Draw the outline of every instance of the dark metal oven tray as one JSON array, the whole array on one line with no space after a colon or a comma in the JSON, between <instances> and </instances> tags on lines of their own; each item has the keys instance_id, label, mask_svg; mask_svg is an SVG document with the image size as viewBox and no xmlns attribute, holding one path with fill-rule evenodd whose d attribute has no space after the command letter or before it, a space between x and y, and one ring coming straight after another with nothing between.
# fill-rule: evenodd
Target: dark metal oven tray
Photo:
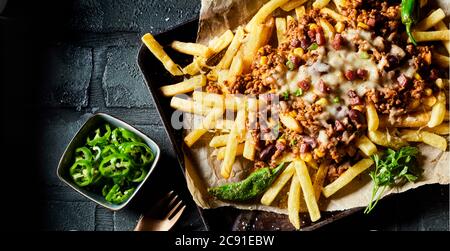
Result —
<instances>
[{"instance_id":1,"label":"dark metal oven tray","mask_svg":"<svg viewBox=\"0 0 450 251\"><path fill-rule=\"evenodd\" d=\"M162 85L172 84L181 81L183 77L175 77L169 74L160 62L151 53L146 47L142 44L138 54L137 62L144 77L145 83L153 99L161 119L170 142L176 153L180 170L172 170L184 172L184 158L182 150L183 143L182 134L182 129L176 131L171 125L171 117L174 110L170 106L170 98L164 97L159 89ZM207 229L234 230L294 230L287 216L274 213L255 211L239 210L229 207L224 208L203 210L199 208L198 209ZM165 50L174 61L183 66L187 65L191 62L192 58L175 52L168 46L173 40L188 41L195 41L198 28L198 20L193 20L175 27L161 34L155 35L155 39L165 48ZM324 213L320 221L313 224L308 220L309 218L307 214L301 215L302 225L302 230L314 230L339 219L352 214L361 209L357 208L338 212L328 213ZM217 221L219 217L227 220Z\"/></svg>"}]
</instances>

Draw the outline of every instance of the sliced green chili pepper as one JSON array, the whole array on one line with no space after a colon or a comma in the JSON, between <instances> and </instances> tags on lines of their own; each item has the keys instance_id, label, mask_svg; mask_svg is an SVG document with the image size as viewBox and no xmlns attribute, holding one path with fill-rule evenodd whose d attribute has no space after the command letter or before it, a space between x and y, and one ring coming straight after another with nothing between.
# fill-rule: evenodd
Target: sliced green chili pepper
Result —
<instances>
[{"instance_id":1,"label":"sliced green chili pepper","mask_svg":"<svg viewBox=\"0 0 450 251\"><path fill-rule=\"evenodd\" d=\"M402 0L401 5L401 19L402 23L406 26L406 32L409 37L411 41L414 45L417 45L417 43L413 36L411 32L411 26L416 23L418 16L419 12L418 14L419 9L418 7L417 0Z\"/></svg>"},{"instance_id":2,"label":"sliced green chili pepper","mask_svg":"<svg viewBox=\"0 0 450 251\"><path fill-rule=\"evenodd\" d=\"M120 144L118 148L121 153L126 154L131 157L135 164L137 165L144 166L150 163L154 160L154 155L152 151L146 144L139 142L127 142L127 143Z\"/></svg>"},{"instance_id":3,"label":"sliced green chili pepper","mask_svg":"<svg viewBox=\"0 0 450 251\"><path fill-rule=\"evenodd\" d=\"M101 135L101 129L99 128L95 131L95 135L93 139L91 140L88 136L87 140L87 144L90 146L102 145L107 144L110 138L111 134L111 129L109 125L107 123L105 126L106 131L105 134Z\"/></svg>"},{"instance_id":4,"label":"sliced green chili pepper","mask_svg":"<svg viewBox=\"0 0 450 251\"><path fill-rule=\"evenodd\" d=\"M103 159L99 167L100 172L103 176L113 178L111 177L126 176L129 171L132 165L132 161L130 160L128 156L118 153L120 154L114 154L110 155Z\"/></svg>"},{"instance_id":5,"label":"sliced green chili pepper","mask_svg":"<svg viewBox=\"0 0 450 251\"><path fill-rule=\"evenodd\" d=\"M75 161L82 160L91 161L93 160L93 156L90 150L86 147L79 147L81 148L77 148L75 151L76 154Z\"/></svg>"},{"instance_id":6,"label":"sliced green chili pepper","mask_svg":"<svg viewBox=\"0 0 450 251\"><path fill-rule=\"evenodd\" d=\"M95 154L94 161L98 161L100 159L102 150L99 148L101 147L95 146L93 147L92 148L92 149Z\"/></svg>"},{"instance_id":7,"label":"sliced green chili pepper","mask_svg":"<svg viewBox=\"0 0 450 251\"><path fill-rule=\"evenodd\" d=\"M93 169L90 161L84 160L80 160L76 161L71 167L69 171L74 181L77 185L81 187L86 186L92 183L93 179Z\"/></svg>"},{"instance_id":8,"label":"sliced green chili pepper","mask_svg":"<svg viewBox=\"0 0 450 251\"><path fill-rule=\"evenodd\" d=\"M112 203L119 204L125 201L132 195L136 188L134 187L124 191L125 192L120 191L120 186L116 184L109 190L109 191L106 196L105 199L110 202Z\"/></svg>"},{"instance_id":9,"label":"sliced green chili pepper","mask_svg":"<svg viewBox=\"0 0 450 251\"><path fill-rule=\"evenodd\" d=\"M259 169L251 174L245 179L239 182L226 184L226 185L210 188L208 190L209 193L219 199L225 200L236 201L244 201L255 198L266 190L272 183L284 167L284 163L279 165L279 166L272 170L268 167Z\"/></svg>"},{"instance_id":10,"label":"sliced green chili pepper","mask_svg":"<svg viewBox=\"0 0 450 251\"><path fill-rule=\"evenodd\" d=\"M142 140L132 132L126 129L122 128L117 128L112 131L111 142L112 143L116 145L119 145L125 142L141 142Z\"/></svg>"},{"instance_id":11,"label":"sliced green chili pepper","mask_svg":"<svg viewBox=\"0 0 450 251\"><path fill-rule=\"evenodd\" d=\"M139 182L143 181L148 173L148 172L145 168L141 167L142 168L135 168L129 172L128 177L129 180L133 182Z\"/></svg>"},{"instance_id":12,"label":"sliced green chili pepper","mask_svg":"<svg viewBox=\"0 0 450 251\"><path fill-rule=\"evenodd\" d=\"M104 147L101 152L101 157L104 158L112 154L120 153L119 152L119 151L115 145L108 145Z\"/></svg>"}]
</instances>

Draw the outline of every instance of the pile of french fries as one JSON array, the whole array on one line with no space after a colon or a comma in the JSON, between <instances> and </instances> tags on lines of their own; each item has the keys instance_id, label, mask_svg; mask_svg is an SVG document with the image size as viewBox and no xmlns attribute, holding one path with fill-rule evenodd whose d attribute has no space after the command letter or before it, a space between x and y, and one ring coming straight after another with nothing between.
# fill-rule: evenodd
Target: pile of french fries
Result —
<instances>
[{"instance_id":1,"label":"pile of french fries","mask_svg":"<svg viewBox=\"0 0 450 251\"><path fill-rule=\"evenodd\" d=\"M248 71L259 49L268 43L274 29L279 45L286 39L287 26L292 19L299 19L311 8L319 9L322 14L328 16L337 22L333 25L325 19L321 19L319 23L328 39L333 38L335 33L344 31L348 18L340 13L345 0L317 0L313 1L303 0L270 0L260 8L253 18L244 26L240 26L234 31L228 30L205 45L196 43L172 41L171 48L181 53L193 56L193 62L183 68L176 64L165 52L151 34L145 34L141 40L173 76L185 75L185 80L179 83L161 87L162 94L171 98L171 108L203 117L201 125L192 129L183 139L187 147L191 147L204 135L212 131L216 134L209 143L210 147L217 149L217 159L222 161L221 176L226 179L232 176L232 166L238 156L251 160L255 160L255 143L251 130L247 129L246 122L255 117L260 101L254 98L230 95L225 83L234 81L236 77ZM370 156L378 151L377 146L387 147L397 149L411 142L422 142L444 151L447 147L447 140L441 135L448 135L450 131L448 123L449 117L447 97L445 93L448 89L449 81L445 79L437 79L436 86L442 91L436 96L429 96L422 112L411 114L393 122L383 116L379 116L373 104L369 104L365 107L368 129L367 135L357 139L357 147L366 157L362 159L352 166L333 182L324 186L329 164L325 162L318 165L310 154L302 154L299 158L287 153L280 157L279 162L290 162L271 186L261 198L261 205L271 205L284 187L290 181L288 197L288 211L290 221L298 230L301 224L299 216L301 202L305 202L312 222L319 220L321 216L318 204L321 195L328 198L348 184L357 176L374 164ZM445 15L441 8L432 12L414 27L414 36L417 42L430 41L441 41L446 49L450 52L450 32L443 21ZM280 122L286 128L301 133L303 129L297 120L290 114L280 114ZM208 81L215 81L220 88L223 94L208 93L203 91ZM434 51L433 58L439 65L449 66L449 57ZM208 65L207 60L218 55L224 55L216 65ZM284 17L272 17L273 12L280 8L289 14ZM224 118L225 111L230 111L237 115L232 119ZM192 93L191 98L181 98L176 95Z\"/></svg>"}]
</instances>

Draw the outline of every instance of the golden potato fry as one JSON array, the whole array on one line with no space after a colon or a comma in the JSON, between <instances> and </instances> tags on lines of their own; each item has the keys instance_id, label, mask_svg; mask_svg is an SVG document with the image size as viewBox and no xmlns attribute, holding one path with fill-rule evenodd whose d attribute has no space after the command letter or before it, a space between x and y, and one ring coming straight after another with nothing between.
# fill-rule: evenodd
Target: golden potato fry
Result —
<instances>
[{"instance_id":1,"label":"golden potato fry","mask_svg":"<svg viewBox=\"0 0 450 251\"><path fill-rule=\"evenodd\" d=\"M193 76L198 74L201 70L203 65L207 63L201 61L205 59L200 57L195 57L191 63L183 68L182 70L184 74Z\"/></svg>"},{"instance_id":2,"label":"golden potato fry","mask_svg":"<svg viewBox=\"0 0 450 251\"><path fill-rule=\"evenodd\" d=\"M438 31L418 31L412 32L412 33L414 37L417 42L436 41L446 41L450 40L450 30L442 30Z\"/></svg>"},{"instance_id":3,"label":"golden potato fry","mask_svg":"<svg viewBox=\"0 0 450 251\"><path fill-rule=\"evenodd\" d=\"M302 5L308 1L309 0L291 0L289 1L280 7L283 10L287 12L288 12Z\"/></svg>"},{"instance_id":4,"label":"golden potato fry","mask_svg":"<svg viewBox=\"0 0 450 251\"><path fill-rule=\"evenodd\" d=\"M207 132L209 128L213 128L215 123L223 114L224 110L221 108L213 108L203 120L202 123L203 128L197 129L192 130L184 139L184 141L188 147L190 147L202 136Z\"/></svg>"},{"instance_id":5,"label":"golden potato fry","mask_svg":"<svg viewBox=\"0 0 450 251\"><path fill-rule=\"evenodd\" d=\"M265 192L261 199L261 204L268 206L272 203L281 190L285 185L291 178L295 173L295 168L293 163L290 163L282 172Z\"/></svg>"},{"instance_id":6,"label":"golden potato fry","mask_svg":"<svg viewBox=\"0 0 450 251\"><path fill-rule=\"evenodd\" d=\"M163 64L167 71L169 71L173 76L183 75L183 73L180 69L180 66L179 66L173 62L171 58L165 52L162 47L154 38L149 32L142 37L143 42L146 46L159 61Z\"/></svg>"},{"instance_id":7,"label":"golden potato fry","mask_svg":"<svg viewBox=\"0 0 450 251\"><path fill-rule=\"evenodd\" d=\"M445 138L436 134L427 131L409 130L403 130L399 133L401 133L402 140L403 139L407 141L414 142L422 142L431 146L439 149L443 151L445 151L447 147L447 142Z\"/></svg>"},{"instance_id":8,"label":"golden potato fry","mask_svg":"<svg viewBox=\"0 0 450 251\"><path fill-rule=\"evenodd\" d=\"M435 127L431 128L426 128L428 127L423 128L424 131L426 131L437 134L442 135L449 135L450 133L450 127L448 123L443 123Z\"/></svg>"},{"instance_id":9,"label":"golden potato fry","mask_svg":"<svg viewBox=\"0 0 450 251\"><path fill-rule=\"evenodd\" d=\"M224 120L219 120L216 122L216 126L215 129L226 131L230 131L231 130L234 123L234 121L226 119L222 119Z\"/></svg>"},{"instance_id":10,"label":"golden potato fry","mask_svg":"<svg viewBox=\"0 0 450 251\"><path fill-rule=\"evenodd\" d=\"M245 34L243 29L240 25L237 29L233 39L230 45L227 49L224 55L221 60L217 65L216 67L219 69L228 69L230 66L234 57L237 53L238 52Z\"/></svg>"},{"instance_id":11,"label":"golden potato fry","mask_svg":"<svg viewBox=\"0 0 450 251\"><path fill-rule=\"evenodd\" d=\"M243 151L243 157L249 160L254 160L256 149L256 144L250 131L248 131L246 135L246 138Z\"/></svg>"},{"instance_id":12,"label":"golden potato fry","mask_svg":"<svg viewBox=\"0 0 450 251\"><path fill-rule=\"evenodd\" d=\"M198 88L200 88L206 85L206 77L203 75L198 75L189 79L176 84L162 86L160 89L162 92L164 96L174 96L179 94L186 93L190 92Z\"/></svg>"},{"instance_id":13,"label":"golden potato fry","mask_svg":"<svg viewBox=\"0 0 450 251\"><path fill-rule=\"evenodd\" d=\"M331 0L315 0L312 6L313 6L313 8L317 9L321 9L328 5L330 1Z\"/></svg>"},{"instance_id":14,"label":"golden potato fry","mask_svg":"<svg viewBox=\"0 0 450 251\"><path fill-rule=\"evenodd\" d=\"M368 130L372 131L376 131L378 129L379 123L379 119L375 106L371 103L366 106L366 114L367 118Z\"/></svg>"},{"instance_id":15,"label":"golden potato fry","mask_svg":"<svg viewBox=\"0 0 450 251\"><path fill-rule=\"evenodd\" d=\"M210 107L203 106L202 104L189 100L177 97L172 97L170 104L171 107L178 110L185 112L190 113L201 115L207 115L211 109Z\"/></svg>"},{"instance_id":16,"label":"golden potato fry","mask_svg":"<svg viewBox=\"0 0 450 251\"><path fill-rule=\"evenodd\" d=\"M300 133L303 131L301 126L298 122L298 121L294 119L294 118L287 114L281 114L280 112L279 117L281 122L285 127L289 129Z\"/></svg>"},{"instance_id":17,"label":"golden potato fry","mask_svg":"<svg viewBox=\"0 0 450 251\"><path fill-rule=\"evenodd\" d=\"M307 206L311 221L314 222L320 219L321 215L320 216L320 211L318 207L314 190L309 174L308 169L304 161L298 159L293 161L296 172L296 176L298 177L304 197Z\"/></svg>"},{"instance_id":18,"label":"golden potato fry","mask_svg":"<svg viewBox=\"0 0 450 251\"><path fill-rule=\"evenodd\" d=\"M257 23L248 35L248 39L244 45L242 49L243 58L242 59L243 63L243 67L242 71L245 72L249 69L256 55L258 50L263 46L267 44L267 43L270 38L274 24L274 18L270 18L266 23L262 24ZM268 3L275 1L273 0ZM231 71L232 66L229 70Z\"/></svg>"},{"instance_id":19,"label":"golden potato fry","mask_svg":"<svg viewBox=\"0 0 450 251\"><path fill-rule=\"evenodd\" d=\"M174 41L171 43L171 47L175 50L181 53L195 56L199 56L205 58L207 58L213 54L213 51L208 47L204 45L196 43L186 42Z\"/></svg>"},{"instance_id":20,"label":"golden potato fry","mask_svg":"<svg viewBox=\"0 0 450 251\"><path fill-rule=\"evenodd\" d=\"M442 55L437 53L433 53L432 56L432 60L436 63L442 67L447 68L449 67L450 63L450 58L447 56Z\"/></svg>"},{"instance_id":21,"label":"golden potato fry","mask_svg":"<svg viewBox=\"0 0 450 251\"><path fill-rule=\"evenodd\" d=\"M329 16L335 20L335 21L339 22L343 22L348 21L348 18L328 8L322 8L320 11L320 12Z\"/></svg>"},{"instance_id":22,"label":"golden potato fry","mask_svg":"<svg viewBox=\"0 0 450 251\"><path fill-rule=\"evenodd\" d=\"M332 40L334 37L335 30L333 26L327 20L322 18L321 20L320 18L320 25L322 28L324 32L324 35L330 40Z\"/></svg>"},{"instance_id":23,"label":"golden potato fry","mask_svg":"<svg viewBox=\"0 0 450 251\"><path fill-rule=\"evenodd\" d=\"M283 42L285 38L286 28L286 19L282 17L277 17L275 20L275 24L277 33L277 38L279 46L282 42Z\"/></svg>"},{"instance_id":24,"label":"golden potato fry","mask_svg":"<svg viewBox=\"0 0 450 251\"><path fill-rule=\"evenodd\" d=\"M439 22L445 18L445 14L443 10L440 8L436 10L432 12L432 13L422 20L416 25L415 24L414 30L421 31L425 31L436 25Z\"/></svg>"},{"instance_id":25,"label":"golden potato fry","mask_svg":"<svg viewBox=\"0 0 450 251\"><path fill-rule=\"evenodd\" d=\"M240 128L243 120L245 124L246 113L247 112L243 109L237 112L235 123L233 127L228 136L228 138L221 169L221 174L223 178L228 179L230 176L232 170L232 166L235 160L237 150L239 133L242 128Z\"/></svg>"},{"instance_id":26,"label":"golden potato fry","mask_svg":"<svg viewBox=\"0 0 450 251\"><path fill-rule=\"evenodd\" d=\"M221 52L224 49L233 41L234 35L232 31L231 30L227 30L220 36L210 41L210 42L208 47L212 50L214 54Z\"/></svg>"},{"instance_id":27,"label":"golden potato fry","mask_svg":"<svg viewBox=\"0 0 450 251\"><path fill-rule=\"evenodd\" d=\"M228 134L224 134L222 135L218 135L213 137L210 142L209 145L210 147L214 147L216 148L226 146L226 144L228 140ZM234 120L233 123L234 125Z\"/></svg>"},{"instance_id":28,"label":"golden potato fry","mask_svg":"<svg viewBox=\"0 0 450 251\"><path fill-rule=\"evenodd\" d=\"M299 215L300 209L301 189L299 181L296 175L293 175L289 191L288 200L288 214L290 222L293 224L296 229L300 229L300 219Z\"/></svg>"},{"instance_id":29,"label":"golden potato fry","mask_svg":"<svg viewBox=\"0 0 450 251\"><path fill-rule=\"evenodd\" d=\"M324 196L327 198L331 196L349 183L357 176L361 173L367 169L374 163L372 159L368 158L366 158L361 160L344 172L341 176L331 183L324 187L322 191Z\"/></svg>"},{"instance_id":30,"label":"golden potato fry","mask_svg":"<svg viewBox=\"0 0 450 251\"><path fill-rule=\"evenodd\" d=\"M387 116L382 117L379 127L401 127L399 128L412 127L414 128L419 127L426 126L431 116L431 112L425 111L426 112L421 112L412 114L404 115L400 116L397 120L392 123Z\"/></svg>"},{"instance_id":31,"label":"golden potato fry","mask_svg":"<svg viewBox=\"0 0 450 251\"><path fill-rule=\"evenodd\" d=\"M443 31L441 30L448 30L448 28L444 22L442 21L438 22L434 27L435 29L439 31L439 30ZM449 54L450 54L450 41L442 41L442 43L446 49Z\"/></svg>"},{"instance_id":32,"label":"golden potato fry","mask_svg":"<svg viewBox=\"0 0 450 251\"><path fill-rule=\"evenodd\" d=\"M298 20L300 20L305 14L306 13L305 6L301 6L296 8L295 7L295 11L297 19Z\"/></svg>"},{"instance_id":33,"label":"golden potato fry","mask_svg":"<svg viewBox=\"0 0 450 251\"><path fill-rule=\"evenodd\" d=\"M226 147L220 147L217 153L217 159L219 160L223 160L225 155L226 149ZM244 147L244 144L242 143L237 145L236 154L236 156L242 156Z\"/></svg>"},{"instance_id":34,"label":"golden potato fry","mask_svg":"<svg viewBox=\"0 0 450 251\"><path fill-rule=\"evenodd\" d=\"M322 163L316 173L314 178L313 187L315 195L316 201L319 201L325 179L326 178L329 167L329 164L327 163Z\"/></svg>"},{"instance_id":35,"label":"golden potato fry","mask_svg":"<svg viewBox=\"0 0 450 251\"><path fill-rule=\"evenodd\" d=\"M370 140L374 143L382 146L389 147L394 149L398 149L407 144L407 142L400 138L393 135L391 135L387 132L384 133L379 131L368 131L368 136Z\"/></svg>"},{"instance_id":36,"label":"golden potato fry","mask_svg":"<svg viewBox=\"0 0 450 251\"><path fill-rule=\"evenodd\" d=\"M242 53L238 53L234 57L227 75L227 81L229 82L233 82L237 76L241 74L244 70L244 64L243 57Z\"/></svg>"},{"instance_id":37,"label":"golden potato fry","mask_svg":"<svg viewBox=\"0 0 450 251\"><path fill-rule=\"evenodd\" d=\"M446 108L446 96L444 92L440 92L437 97L437 101L433 106L432 108L430 120L428 122L427 126L431 128L432 128L441 124L444 120Z\"/></svg>"},{"instance_id":38,"label":"golden potato fry","mask_svg":"<svg viewBox=\"0 0 450 251\"><path fill-rule=\"evenodd\" d=\"M378 151L376 146L370 139L363 135L357 140L356 144L359 149L367 156L369 157Z\"/></svg>"},{"instance_id":39,"label":"golden potato fry","mask_svg":"<svg viewBox=\"0 0 450 251\"><path fill-rule=\"evenodd\" d=\"M252 18L246 26L245 28L247 32L252 32L257 25L260 24L264 23L267 18L270 14L271 15L273 11L287 3L290 0L271 0L264 4Z\"/></svg>"}]
</instances>

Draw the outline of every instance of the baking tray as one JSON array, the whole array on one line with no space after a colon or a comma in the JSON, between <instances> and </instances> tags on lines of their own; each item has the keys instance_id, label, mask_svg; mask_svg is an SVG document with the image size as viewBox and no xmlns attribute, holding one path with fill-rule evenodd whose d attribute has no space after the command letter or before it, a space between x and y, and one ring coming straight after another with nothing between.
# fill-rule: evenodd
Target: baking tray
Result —
<instances>
[{"instance_id":1,"label":"baking tray","mask_svg":"<svg viewBox=\"0 0 450 251\"><path fill-rule=\"evenodd\" d=\"M157 109L170 142L177 156L180 170L184 175L184 157L182 149L183 144L182 133L182 129L176 131L171 125L171 117L174 109L170 107L170 98L164 97L159 89L162 85L172 84L181 81L183 77L175 77L168 73L158 59L152 55L150 51L142 44L138 53L137 62L140 69L144 77L145 83ZM240 210L228 207L217 209L206 209L209 211L197 207L205 225L206 229L237 230L294 230L287 216L274 213L258 211ZM198 28L198 19L186 22L165 32L155 35L155 39L165 48L165 50L173 60L182 66L189 64L193 60L191 57L174 52L168 45L174 40L187 41L195 41ZM302 230L314 230L344 217L348 216L361 210L361 208L356 208L338 212L324 212L320 221L311 224L308 214L301 214ZM213 226L212 222L217 222L217 218L225 218L229 220L220 221ZM229 225L227 226L217 226L217 224Z\"/></svg>"}]
</instances>

